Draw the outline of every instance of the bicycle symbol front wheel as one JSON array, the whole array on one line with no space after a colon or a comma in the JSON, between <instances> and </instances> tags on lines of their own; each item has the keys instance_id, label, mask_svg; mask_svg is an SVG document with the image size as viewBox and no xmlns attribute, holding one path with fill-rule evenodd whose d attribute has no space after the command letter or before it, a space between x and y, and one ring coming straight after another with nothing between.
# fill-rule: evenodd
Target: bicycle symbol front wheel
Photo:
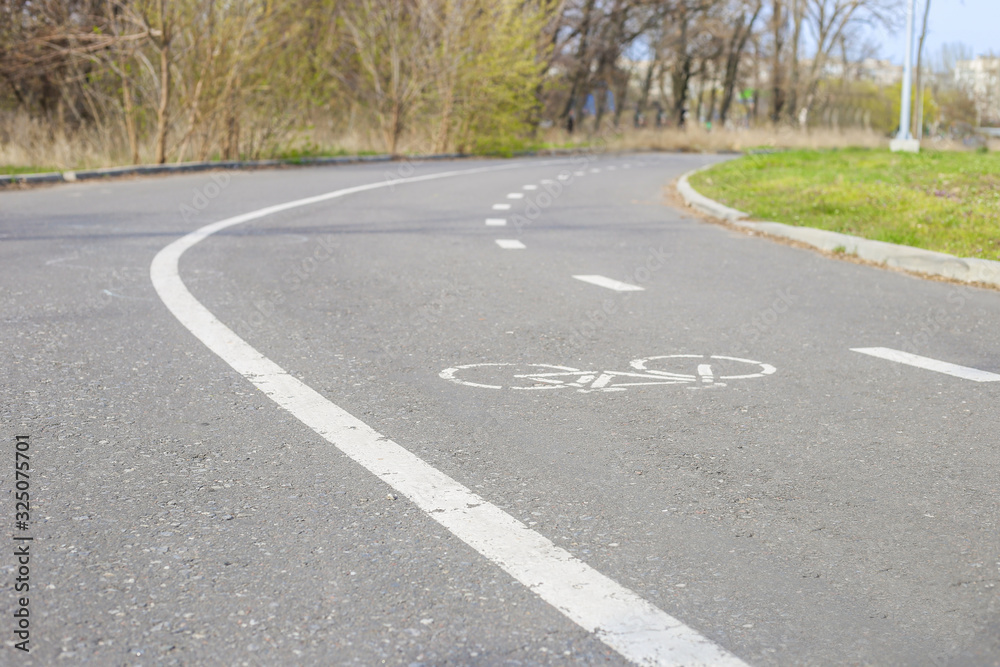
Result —
<instances>
[{"instance_id":1,"label":"bicycle symbol front wheel","mask_svg":"<svg viewBox=\"0 0 1000 667\"><path fill-rule=\"evenodd\" d=\"M650 357L631 361L630 366L634 369L654 374L706 384L720 383L725 381L756 378L772 374L776 371L775 367L769 364L752 360L720 355L674 354Z\"/></svg>"}]
</instances>

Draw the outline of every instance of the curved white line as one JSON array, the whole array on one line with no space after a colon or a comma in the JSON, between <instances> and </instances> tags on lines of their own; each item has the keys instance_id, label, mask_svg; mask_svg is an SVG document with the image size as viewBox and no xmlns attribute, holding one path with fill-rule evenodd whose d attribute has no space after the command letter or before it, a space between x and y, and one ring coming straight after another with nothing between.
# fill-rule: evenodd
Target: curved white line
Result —
<instances>
[{"instance_id":1,"label":"curved white line","mask_svg":"<svg viewBox=\"0 0 1000 667\"><path fill-rule=\"evenodd\" d=\"M165 305L193 335L275 402L430 515L435 520L568 617L628 659L640 665L743 665L742 661L645 600L605 576L362 422L299 380L245 342L193 297L179 276L178 261L185 251L220 230L275 213L374 189L499 169L487 167L397 179L339 190L264 208L207 225L167 245L154 258L149 271L154 287Z\"/></svg>"}]
</instances>

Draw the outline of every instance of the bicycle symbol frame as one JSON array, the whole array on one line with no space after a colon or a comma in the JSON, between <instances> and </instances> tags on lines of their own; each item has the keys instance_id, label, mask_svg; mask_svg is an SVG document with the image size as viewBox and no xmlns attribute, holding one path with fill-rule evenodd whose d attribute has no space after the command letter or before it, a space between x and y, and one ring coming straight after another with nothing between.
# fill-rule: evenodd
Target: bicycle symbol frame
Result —
<instances>
[{"instance_id":1,"label":"bicycle symbol frame","mask_svg":"<svg viewBox=\"0 0 1000 667\"><path fill-rule=\"evenodd\" d=\"M487 363L468 364L445 369L438 374L441 378L461 385L498 390L507 389L528 391L566 389L575 389L580 393L624 391L631 387L662 385L684 385L698 387L726 387L728 381L758 378L776 373L776 367L763 362L723 355L674 354L648 357L630 361L630 371L585 370L564 366L545 364ZM730 372L734 366L749 365L752 372ZM676 365L685 367L695 373L677 372ZM715 374L719 366L726 367L728 374ZM667 366L671 370L664 370L648 366Z\"/></svg>"}]
</instances>

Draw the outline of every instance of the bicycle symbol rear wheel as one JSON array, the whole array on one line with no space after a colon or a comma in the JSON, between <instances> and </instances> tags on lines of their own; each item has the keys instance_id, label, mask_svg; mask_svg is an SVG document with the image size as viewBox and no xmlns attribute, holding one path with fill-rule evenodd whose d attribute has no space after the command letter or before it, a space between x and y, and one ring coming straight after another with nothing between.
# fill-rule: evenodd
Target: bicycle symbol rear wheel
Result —
<instances>
[{"instance_id":1,"label":"bicycle symbol rear wheel","mask_svg":"<svg viewBox=\"0 0 1000 667\"><path fill-rule=\"evenodd\" d=\"M596 374L569 367L543 364L486 363L464 365L446 369L440 372L439 376L444 379L468 386L496 389L535 390L549 390L583 385L576 382L580 378L584 379Z\"/></svg>"}]
</instances>

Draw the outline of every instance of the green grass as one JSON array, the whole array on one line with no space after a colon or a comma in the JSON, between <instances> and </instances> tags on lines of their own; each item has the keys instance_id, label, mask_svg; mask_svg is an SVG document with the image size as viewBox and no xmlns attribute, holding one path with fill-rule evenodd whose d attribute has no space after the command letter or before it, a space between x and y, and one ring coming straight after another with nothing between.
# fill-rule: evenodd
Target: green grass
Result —
<instances>
[{"instance_id":1,"label":"green grass","mask_svg":"<svg viewBox=\"0 0 1000 667\"><path fill-rule=\"evenodd\" d=\"M704 195L751 214L753 218L824 229L968 257L1000 260L1000 153L970 153L926 151L919 154L895 154L881 150L851 149L827 151L793 151L763 155L750 155L718 165L691 178L691 185Z\"/></svg>"},{"instance_id":2,"label":"green grass","mask_svg":"<svg viewBox=\"0 0 1000 667\"><path fill-rule=\"evenodd\" d=\"M285 160L295 163L305 161L312 158L333 157L361 156L366 155L377 155L378 151L367 151L349 152L344 149L332 149L324 148L311 144L295 148L281 150L275 153L274 158Z\"/></svg>"},{"instance_id":3,"label":"green grass","mask_svg":"<svg viewBox=\"0 0 1000 667\"><path fill-rule=\"evenodd\" d=\"M0 175L14 175L38 173L57 171L62 171L61 169L53 167L35 166L8 166L0 165Z\"/></svg>"}]
</instances>

